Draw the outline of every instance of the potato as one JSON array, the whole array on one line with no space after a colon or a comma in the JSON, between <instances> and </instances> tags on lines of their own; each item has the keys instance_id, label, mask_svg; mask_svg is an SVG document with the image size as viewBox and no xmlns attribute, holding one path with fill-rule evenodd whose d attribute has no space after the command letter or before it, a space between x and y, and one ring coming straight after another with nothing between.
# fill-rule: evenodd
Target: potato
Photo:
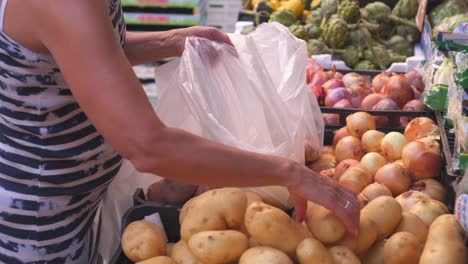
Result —
<instances>
[{"instance_id":1,"label":"potato","mask_svg":"<svg viewBox=\"0 0 468 264\"><path fill-rule=\"evenodd\" d=\"M279 209L266 204L258 202L253 202L247 209L245 216L245 224L248 231L255 240L262 245L272 247L282 251L293 257L295 256L296 248L305 238L310 237L305 227L295 221L283 211Z\"/></svg>"},{"instance_id":2,"label":"potato","mask_svg":"<svg viewBox=\"0 0 468 264\"><path fill-rule=\"evenodd\" d=\"M244 217L247 205L247 198L244 192L237 188L222 188L208 191L194 198L185 204L181 212L180 221L181 219L181 235L182 239L188 241L192 235L202 231L217 230L224 230L228 229L239 230L244 222Z\"/></svg>"},{"instance_id":3,"label":"potato","mask_svg":"<svg viewBox=\"0 0 468 264\"><path fill-rule=\"evenodd\" d=\"M158 257L153 257L149 259L139 262L135 263L138 264L176 264L176 262L170 258L166 256L156 256Z\"/></svg>"},{"instance_id":4,"label":"potato","mask_svg":"<svg viewBox=\"0 0 468 264\"><path fill-rule=\"evenodd\" d=\"M248 238L243 233L232 230L226 230L224 231L203 231L196 234L191 237L188 242L188 246L190 250L197 258L203 262L213 264L219 264L237 261L240 257L248 248Z\"/></svg>"},{"instance_id":5,"label":"potato","mask_svg":"<svg viewBox=\"0 0 468 264\"><path fill-rule=\"evenodd\" d=\"M320 241L312 238L307 238L300 243L296 250L297 257L300 264L313 264L317 263L326 264L334 264L332 258L330 254Z\"/></svg>"},{"instance_id":6,"label":"potato","mask_svg":"<svg viewBox=\"0 0 468 264\"><path fill-rule=\"evenodd\" d=\"M247 205L248 207L251 203L256 202L263 202L262 198L257 194L258 193L248 191L246 192L245 192L247 199Z\"/></svg>"},{"instance_id":7,"label":"potato","mask_svg":"<svg viewBox=\"0 0 468 264\"><path fill-rule=\"evenodd\" d=\"M126 227L122 236L121 244L124 252L127 257L134 262L142 261L153 257L165 255L166 245L166 237L164 231L157 225L147 221L140 220L132 222Z\"/></svg>"},{"instance_id":8,"label":"potato","mask_svg":"<svg viewBox=\"0 0 468 264\"><path fill-rule=\"evenodd\" d=\"M323 207L312 202L308 202L305 223L306 221L307 226L315 238L316 238L323 243L328 244L333 243L341 239L346 233L346 229L344 225L338 217L334 215L331 211Z\"/></svg>"},{"instance_id":9,"label":"potato","mask_svg":"<svg viewBox=\"0 0 468 264\"><path fill-rule=\"evenodd\" d=\"M358 237L354 237L348 234L342 240L338 242L338 245L345 246L350 249L355 253L359 255L367 251L377 240L378 232L378 228L376 224L371 220L362 216L360 219L359 232Z\"/></svg>"},{"instance_id":10,"label":"potato","mask_svg":"<svg viewBox=\"0 0 468 264\"><path fill-rule=\"evenodd\" d=\"M251 248L261 246L253 237L249 237L248 244L249 242L249 248Z\"/></svg>"},{"instance_id":11,"label":"potato","mask_svg":"<svg viewBox=\"0 0 468 264\"><path fill-rule=\"evenodd\" d=\"M386 243L386 240L381 240L373 245L363 256L362 254L361 260L363 264L384 264L384 247Z\"/></svg>"},{"instance_id":12,"label":"potato","mask_svg":"<svg viewBox=\"0 0 468 264\"><path fill-rule=\"evenodd\" d=\"M448 208L442 203L436 200L422 200L417 202L410 208L409 212L410 212L416 215L429 227L430 227L434 220L441 215L446 214L450 213L449 212Z\"/></svg>"},{"instance_id":13,"label":"potato","mask_svg":"<svg viewBox=\"0 0 468 264\"><path fill-rule=\"evenodd\" d=\"M178 264L204 264L204 263L198 260L193 254L190 250L187 244L184 240L181 240L175 244L172 249L172 251L170 257Z\"/></svg>"},{"instance_id":14,"label":"potato","mask_svg":"<svg viewBox=\"0 0 468 264\"><path fill-rule=\"evenodd\" d=\"M329 249L330 256L331 255L334 262L332 263L337 264L361 264L360 260L359 259L351 250L346 247L342 246L335 246Z\"/></svg>"},{"instance_id":15,"label":"potato","mask_svg":"<svg viewBox=\"0 0 468 264\"><path fill-rule=\"evenodd\" d=\"M386 196L382 196L373 200L368 204L361 210L361 217L367 218L375 222L377 226L378 231L378 235L377 240L381 240L391 235L393 230L397 227L401 219L402 214L402 210L400 205L394 198Z\"/></svg>"},{"instance_id":16,"label":"potato","mask_svg":"<svg viewBox=\"0 0 468 264\"><path fill-rule=\"evenodd\" d=\"M385 264L411 264L418 263L422 250L422 246L420 242L417 237L412 234L408 232L400 232L394 234L389 238L385 244L384 249L384 254Z\"/></svg>"},{"instance_id":17,"label":"potato","mask_svg":"<svg viewBox=\"0 0 468 264\"><path fill-rule=\"evenodd\" d=\"M455 216L450 214L447 214L437 217L436 219L429 228L428 237L420 259L420 264L438 264L442 263L459 264L464 264L468 259L468 252L464 242L464 232L462 228L459 224Z\"/></svg>"},{"instance_id":18,"label":"potato","mask_svg":"<svg viewBox=\"0 0 468 264\"><path fill-rule=\"evenodd\" d=\"M197 186L189 184L179 183L172 180L166 179L162 179L150 185L147 192L147 199L151 201L159 202L165 204L183 204L193 196L197 188Z\"/></svg>"},{"instance_id":19,"label":"potato","mask_svg":"<svg viewBox=\"0 0 468 264\"><path fill-rule=\"evenodd\" d=\"M294 264L291 260L286 254L279 250L269 247L262 246L258 247L251 248L244 252L240 258L239 264Z\"/></svg>"},{"instance_id":20,"label":"potato","mask_svg":"<svg viewBox=\"0 0 468 264\"><path fill-rule=\"evenodd\" d=\"M428 228L420 218L414 214L413 214L409 212L403 212L401 221L395 230L394 233L401 232L407 232L411 233L417 237L421 244L422 245L424 245L426 241L428 232Z\"/></svg>"}]
</instances>

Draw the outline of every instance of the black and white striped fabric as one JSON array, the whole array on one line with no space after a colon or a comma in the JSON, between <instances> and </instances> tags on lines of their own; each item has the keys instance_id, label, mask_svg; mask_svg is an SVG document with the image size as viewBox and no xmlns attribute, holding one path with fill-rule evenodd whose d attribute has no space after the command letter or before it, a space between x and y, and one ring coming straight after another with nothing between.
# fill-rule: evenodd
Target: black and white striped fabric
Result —
<instances>
[{"instance_id":1,"label":"black and white striped fabric","mask_svg":"<svg viewBox=\"0 0 468 264\"><path fill-rule=\"evenodd\" d=\"M85 264L96 263L99 237L100 209L100 200L107 187L120 168L122 159L104 139L84 114L67 86L59 69L51 56L33 52L20 45L4 33L2 25L4 12L8 0L1 0L0 15L0 263L14 264L19 263L30 263L45 264L60 263ZM125 25L119 0L108 0L109 14L116 36L124 46Z\"/></svg>"}]
</instances>

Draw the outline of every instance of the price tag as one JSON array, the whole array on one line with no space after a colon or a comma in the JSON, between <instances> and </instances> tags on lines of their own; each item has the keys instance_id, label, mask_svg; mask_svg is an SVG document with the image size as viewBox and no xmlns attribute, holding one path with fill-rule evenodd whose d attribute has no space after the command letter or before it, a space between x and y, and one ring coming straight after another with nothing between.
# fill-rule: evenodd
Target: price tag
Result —
<instances>
[{"instance_id":1,"label":"price tag","mask_svg":"<svg viewBox=\"0 0 468 264\"><path fill-rule=\"evenodd\" d=\"M159 213L155 213L151 215L149 215L144 217L144 221L147 221L157 225L164 231L166 237L166 241L168 240L167 238L167 234L166 234L164 226L160 217Z\"/></svg>"}]
</instances>

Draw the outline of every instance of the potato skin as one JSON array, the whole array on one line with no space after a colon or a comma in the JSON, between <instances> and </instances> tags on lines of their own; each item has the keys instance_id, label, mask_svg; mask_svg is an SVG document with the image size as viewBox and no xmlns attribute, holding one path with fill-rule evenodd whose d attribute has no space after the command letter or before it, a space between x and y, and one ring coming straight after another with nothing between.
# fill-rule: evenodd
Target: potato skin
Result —
<instances>
[{"instance_id":1,"label":"potato skin","mask_svg":"<svg viewBox=\"0 0 468 264\"><path fill-rule=\"evenodd\" d=\"M140 262L134 263L137 264L176 264L176 262L170 258L166 256L157 256L159 257L154 257Z\"/></svg>"},{"instance_id":2,"label":"potato skin","mask_svg":"<svg viewBox=\"0 0 468 264\"><path fill-rule=\"evenodd\" d=\"M272 247L281 250L293 258L295 255L297 246L306 238L311 236L304 226L296 222L283 211L279 209L266 204L258 202L253 202L247 209L245 216L245 225L248 231L253 238L262 245Z\"/></svg>"},{"instance_id":3,"label":"potato skin","mask_svg":"<svg viewBox=\"0 0 468 264\"><path fill-rule=\"evenodd\" d=\"M396 233L399 232L407 232L411 233L417 237L421 244L422 245L424 245L426 241L428 233L428 228L424 222L417 216L416 215L409 212L403 212L401 221L397 227L394 232Z\"/></svg>"},{"instance_id":4,"label":"potato skin","mask_svg":"<svg viewBox=\"0 0 468 264\"><path fill-rule=\"evenodd\" d=\"M381 240L376 243L363 255L360 258L363 264L383 264L384 262L384 247L386 243L386 240Z\"/></svg>"},{"instance_id":5,"label":"potato skin","mask_svg":"<svg viewBox=\"0 0 468 264\"><path fill-rule=\"evenodd\" d=\"M132 222L126 227L122 236L121 244L124 252L127 257L134 262L142 261L153 257L165 255L166 245L166 237L164 231L157 225L147 221L140 220Z\"/></svg>"},{"instance_id":6,"label":"potato skin","mask_svg":"<svg viewBox=\"0 0 468 264\"><path fill-rule=\"evenodd\" d=\"M353 237L348 234L341 240L336 244L340 245L345 246L351 250L358 255L365 253L377 240L378 232L378 228L374 221L364 217L360 217L359 233L357 237Z\"/></svg>"},{"instance_id":7,"label":"potato skin","mask_svg":"<svg viewBox=\"0 0 468 264\"><path fill-rule=\"evenodd\" d=\"M401 219L402 215L402 210L400 205L394 198L386 196L382 196L373 200L368 204L361 210L361 217L367 218L375 222L377 226L378 234L377 240L381 240L391 235L393 231L398 225Z\"/></svg>"},{"instance_id":8,"label":"potato skin","mask_svg":"<svg viewBox=\"0 0 468 264\"><path fill-rule=\"evenodd\" d=\"M263 202L262 198L257 193L249 191L245 192L247 199L247 206L248 206L254 202Z\"/></svg>"},{"instance_id":9,"label":"potato skin","mask_svg":"<svg viewBox=\"0 0 468 264\"><path fill-rule=\"evenodd\" d=\"M330 244L342 239L346 232L346 229L344 225L337 216L336 216L329 210L321 206L309 201L307 206L306 219L305 221L309 230L310 230L313 236L323 243Z\"/></svg>"},{"instance_id":10,"label":"potato skin","mask_svg":"<svg viewBox=\"0 0 468 264\"><path fill-rule=\"evenodd\" d=\"M384 254L385 264L411 264L418 263L422 250L422 246L418 238L411 233L407 232L399 232L394 234L389 238L385 244L384 249Z\"/></svg>"},{"instance_id":11,"label":"potato skin","mask_svg":"<svg viewBox=\"0 0 468 264\"><path fill-rule=\"evenodd\" d=\"M300 264L313 264L317 263L326 264L334 264L331 256L327 250L320 241L312 238L307 238L302 241L299 245L296 250L297 257Z\"/></svg>"},{"instance_id":12,"label":"potato skin","mask_svg":"<svg viewBox=\"0 0 468 264\"><path fill-rule=\"evenodd\" d=\"M329 252L332 257L334 262L332 263L337 264L361 264L360 260L359 259L351 250L346 247L342 246L335 246L331 248L330 247Z\"/></svg>"},{"instance_id":13,"label":"potato skin","mask_svg":"<svg viewBox=\"0 0 468 264\"><path fill-rule=\"evenodd\" d=\"M180 218L181 226L181 238L186 241L188 241L192 235L202 231L219 230L227 230L225 229L239 230L244 222L244 217L247 205L247 198L244 192L237 188L222 188L208 191L188 201L181 210Z\"/></svg>"},{"instance_id":14,"label":"potato skin","mask_svg":"<svg viewBox=\"0 0 468 264\"><path fill-rule=\"evenodd\" d=\"M248 238L243 233L232 230L225 230L223 231L203 231L196 234L191 237L188 242L188 246L190 250L197 258L203 262L213 264L219 264L237 261L240 257L248 248Z\"/></svg>"},{"instance_id":15,"label":"potato skin","mask_svg":"<svg viewBox=\"0 0 468 264\"><path fill-rule=\"evenodd\" d=\"M184 240L181 240L175 244L172 249L170 257L178 264L204 264L204 263L198 260L193 254L190 250L187 244Z\"/></svg>"},{"instance_id":16,"label":"potato skin","mask_svg":"<svg viewBox=\"0 0 468 264\"><path fill-rule=\"evenodd\" d=\"M251 248L244 252L240 259L239 264L294 264L291 260L286 254L279 250L269 247L262 246Z\"/></svg>"},{"instance_id":17,"label":"potato skin","mask_svg":"<svg viewBox=\"0 0 468 264\"><path fill-rule=\"evenodd\" d=\"M460 264L464 264L468 258L468 252L464 242L464 232L462 228L459 224L455 216L450 214L446 214L437 217L430 227L427 240L421 256L419 264L432 264L441 263Z\"/></svg>"}]
</instances>

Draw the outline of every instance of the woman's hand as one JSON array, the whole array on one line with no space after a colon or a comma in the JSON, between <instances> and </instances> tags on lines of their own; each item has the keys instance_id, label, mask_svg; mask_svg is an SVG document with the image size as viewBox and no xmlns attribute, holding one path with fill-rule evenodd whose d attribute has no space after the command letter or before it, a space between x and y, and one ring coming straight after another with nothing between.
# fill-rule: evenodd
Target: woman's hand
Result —
<instances>
[{"instance_id":1,"label":"woman's hand","mask_svg":"<svg viewBox=\"0 0 468 264\"><path fill-rule=\"evenodd\" d=\"M312 201L334 212L339 219L344 223L348 230L353 235L357 235L360 215L360 206L355 193L352 191L338 184L329 178L316 174L311 171L311 173L307 175L301 174L296 182L288 187L295 204L296 217L299 222L302 222L305 217L307 206L307 200Z\"/></svg>"},{"instance_id":2,"label":"woman's hand","mask_svg":"<svg viewBox=\"0 0 468 264\"><path fill-rule=\"evenodd\" d=\"M233 45L227 34L214 27L195 26L193 27L178 29L174 30L174 36L177 40L175 41L176 43L179 56L181 56L184 50L185 46L185 42L186 38L191 36L198 37L202 37L214 41L231 45Z\"/></svg>"}]
</instances>

